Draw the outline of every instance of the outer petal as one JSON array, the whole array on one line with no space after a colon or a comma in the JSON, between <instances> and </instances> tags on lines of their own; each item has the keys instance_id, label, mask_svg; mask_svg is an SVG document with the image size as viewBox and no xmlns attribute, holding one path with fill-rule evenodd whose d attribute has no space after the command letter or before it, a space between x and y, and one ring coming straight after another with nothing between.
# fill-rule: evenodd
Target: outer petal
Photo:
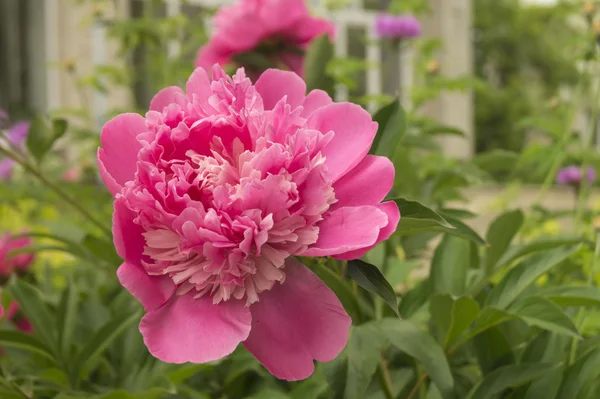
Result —
<instances>
[{"instance_id":1,"label":"outer petal","mask_svg":"<svg viewBox=\"0 0 600 399\"><path fill-rule=\"evenodd\" d=\"M392 201L377 205L379 209L386 213L388 219L388 223L385 227L381 229L376 241L374 244L364 248L336 255L334 255L335 258L345 260L349 260L361 258L367 252L377 245L379 243L388 239L396 230L400 217L400 212L396 203Z\"/></svg>"},{"instance_id":2,"label":"outer petal","mask_svg":"<svg viewBox=\"0 0 600 399\"><path fill-rule=\"evenodd\" d=\"M332 130L336 136L323 148L322 152L326 157L329 175L334 182L357 165L367 154L371 146L377 130L377 123L373 122L369 113L358 105L345 102L332 104L316 111L308 118L307 126L325 133Z\"/></svg>"},{"instance_id":3,"label":"outer petal","mask_svg":"<svg viewBox=\"0 0 600 399\"><path fill-rule=\"evenodd\" d=\"M333 102L329 95L325 91L316 89L311 91L306 97L302 105L303 109L301 116L305 118L309 116L315 111L322 107L332 104Z\"/></svg>"},{"instance_id":4,"label":"outer petal","mask_svg":"<svg viewBox=\"0 0 600 399\"><path fill-rule=\"evenodd\" d=\"M212 94L211 84L207 73L203 68L196 68L188 80L186 84L186 92L189 100L192 100L193 95L197 95L199 99L203 102L207 101L208 97Z\"/></svg>"},{"instance_id":5,"label":"outer petal","mask_svg":"<svg viewBox=\"0 0 600 399\"><path fill-rule=\"evenodd\" d=\"M171 86L165 88L161 90L155 95L151 101L149 109L156 111L161 112L169 105L173 103L181 103L181 96L184 96L184 92L180 88L176 86Z\"/></svg>"},{"instance_id":6,"label":"outer petal","mask_svg":"<svg viewBox=\"0 0 600 399\"><path fill-rule=\"evenodd\" d=\"M142 267L128 262L124 262L117 271L117 275L121 284L135 297L141 302L147 312L164 304L175 293L176 286L168 276L149 276Z\"/></svg>"},{"instance_id":7,"label":"outer petal","mask_svg":"<svg viewBox=\"0 0 600 399\"><path fill-rule=\"evenodd\" d=\"M134 264L139 265L143 254L145 244L145 240L142 234L144 231L141 226L133 222L135 215L127 206L125 197L119 196L114 201L113 226L112 230L114 245L119 256L123 259Z\"/></svg>"},{"instance_id":8,"label":"outer petal","mask_svg":"<svg viewBox=\"0 0 600 399\"><path fill-rule=\"evenodd\" d=\"M322 256L335 255L371 246L376 243L380 230L388 224L388 219L386 213L374 206L357 206L355 207L343 207L335 210L324 215L324 220L318 223L319 230L317 242L307 249L301 256Z\"/></svg>"},{"instance_id":9,"label":"outer petal","mask_svg":"<svg viewBox=\"0 0 600 399\"><path fill-rule=\"evenodd\" d=\"M272 110L278 102L285 96L287 96L287 104L290 104L293 109L301 105L304 101L306 90L306 83L296 73L292 72L275 69L269 69L262 73L255 85L256 89L262 98L265 110Z\"/></svg>"},{"instance_id":10,"label":"outer petal","mask_svg":"<svg viewBox=\"0 0 600 399\"><path fill-rule=\"evenodd\" d=\"M114 180L118 184L122 186L128 181L132 180L136 171L137 158L141 145L136 138L137 135L146 131L145 119L137 114L129 113L119 115L114 118L105 124L102 130L101 137L102 149L99 150L98 157L103 164L106 171Z\"/></svg>"},{"instance_id":11,"label":"outer petal","mask_svg":"<svg viewBox=\"0 0 600 399\"><path fill-rule=\"evenodd\" d=\"M165 305L145 315L140 324L140 331L151 354L164 362L181 364L186 362L201 363L217 360L232 353L241 341L245 340L249 336L251 325L251 317L250 310L245 306L243 301L231 300L214 305L211 297L206 296L198 299L193 299L195 292L180 296L175 296Z\"/></svg>"},{"instance_id":12,"label":"outer petal","mask_svg":"<svg viewBox=\"0 0 600 399\"><path fill-rule=\"evenodd\" d=\"M106 169L106 168L102 159L106 157L103 149L99 148L97 152L97 159L100 175L105 185L111 194L114 196L122 191L122 186L115 181L115 180Z\"/></svg>"},{"instance_id":13,"label":"outer petal","mask_svg":"<svg viewBox=\"0 0 600 399\"><path fill-rule=\"evenodd\" d=\"M318 277L302 264L290 258L285 265L286 281L282 284L277 284L269 291L261 293L259 301L251 306L253 323L250 336L244 343L245 347L276 377L290 381L303 379L309 377L314 369L313 359L324 362L333 360L342 350L347 343L351 321L337 297Z\"/></svg>"},{"instance_id":14,"label":"outer petal","mask_svg":"<svg viewBox=\"0 0 600 399\"><path fill-rule=\"evenodd\" d=\"M336 182L333 186L336 197L339 200L332 206L331 210L347 206L370 205L378 204L382 201L392 188L394 181L395 170L393 164L388 158L376 156L367 155L358 165Z\"/></svg>"}]
</instances>

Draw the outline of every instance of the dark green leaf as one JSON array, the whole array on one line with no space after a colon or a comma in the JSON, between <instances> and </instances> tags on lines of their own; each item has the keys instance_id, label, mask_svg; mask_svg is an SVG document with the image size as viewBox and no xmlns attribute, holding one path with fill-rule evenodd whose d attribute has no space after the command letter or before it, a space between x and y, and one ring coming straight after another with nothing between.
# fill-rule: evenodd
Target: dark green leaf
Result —
<instances>
[{"instance_id":1,"label":"dark green leaf","mask_svg":"<svg viewBox=\"0 0 600 399\"><path fill-rule=\"evenodd\" d=\"M349 340L346 348L348 367L346 379L344 399L360 399L364 398L364 394L377 368L380 358L381 350L385 342L381 336L377 322L371 322L352 328Z\"/></svg>"},{"instance_id":2,"label":"dark green leaf","mask_svg":"<svg viewBox=\"0 0 600 399\"><path fill-rule=\"evenodd\" d=\"M549 299L560 306L570 307L571 306L575 307L584 306L592 306L596 307L600 306L600 289L596 287L586 286L560 286L549 288L537 293L537 295L545 297Z\"/></svg>"},{"instance_id":3,"label":"dark green leaf","mask_svg":"<svg viewBox=\"0 0 600 399\"><path fill-rule=\"evenodd\" d=\"M436 385L443 393L447 393L452 390L454 382L447 359L441 346L426 332L420 329L409 321L393 319L384 319L381 323L381 333L385 335L392 345L416 359L431 378Z\"/></svg>"},{"instance_id":4,"label":"dark green leaf","mask_svg":"<svg viewBox=\"0 0 600 399\"><path fill-rule=\"evenodd\" d=\"M467 272L469 268L470 258L470 247L469 242L461 238L452 236L445 236L441 243L436 248L431 265L430 278L434 293L449 293L455 295L461 295L465 292Z\"/></svg>"},{"instance_id":5,"label":"dark green leaf","mask_svg":"<svg viewBox=\"0 0 600 399\"><path fill-rule=\"evenodd\" d=\"M407 120L405 112L397 98L389 104L388 104L375 113L373 120L378 123L378 131L373 141L370 153L390 158L394 156L397 147L400 140L403 136L407 127Z\"/></svg>"},{"instance_id":6,"label":"dark green leaf","mask_svg":"<svg viewBox=\"0 0 600 399\"><path fill-rule=\"evenodd\" d=\"M59 352L65 361L70 361L70 351L72 343L72 338L77 321L77 297L76 286L71 281L67 286L62 295L57 312L58 324Z\"/></svg>"},{"instance_id":7,"label":"dark green leaf","mask_svg":"<svg viewBox=\"0 0 600 399\"><path fill-rule=\"evenodd\" d=\"M298 383L292 390L289 394L290 398L293 399L320 398L327 391L328 387L328 382L322 372L321 373L318 368L317 371L309 378Z\"/></svg>"},{"instance_id":8,"label":"dark green leaf","mask_svg":"<svg viewBox=\"0 0 600 399\"><path fill-rule=\"evenodd\" d=\"M439 340L445 349L456 340L471 324L476 318L479 313L479 306L477 302L467 297L454 298L449 295L445 294L443 295L435 295L430 300L430 312L432 319L436 326L439 336Z\"/></svg>"},{"instance_id":9,"label":"dark green leaf","mask_svg":"<svg viewBox=\"0 0 600 399\"><path fill-rule=\"evenodd\" d=\"M502 171L512 171L519 157L519 154L514 152L501 149L497 149L495 150L489 151L476 156L473 160L474 164L488 173L492 173Z\"/></svg>"},{"instance_id":10,"label":"dark green leaf","mask_svg":"<svg viewBox=\"0 0 600 399\"><path fill-rule=\"evenodd\" d=\"M520 386L553 370L557 366L544 364L532 363L530 364L508 365L497 369L488 374L481 382L476 385L468 395L468 399L483 399L493 397L508 388Z\"/></svg>"},{"instance_id":11,"label":"dark green leaf","mask_svg":"<svg viewBox=\"0 0 600 399\"><path fill-rule=\"evenodd\" d=\"M82 245L91 252L94 256L107 262L114 265L119 265L122 261L120 257L116 253L114 245L110 242L106 240L101 239L95 236L89 234L84 237L82 241Z\"/></svg>"},{"instance_id":12,"label":"dark green leaf","mask_svg":"<svg viewBox=\"0 0 600 399\"><path fill-rule=\"evenodd\" d=\"M429 280L427 280L422 282L407 293L403 295L400 301L399 311L403 318L410 318L416 313L425 305L433 291Z\"/></svg>"},{"instance_id":13,"label":"dark green leaf","mask_svg":"<svg viewBox=\"0 0 600 399\"><path fill-rule=\"evenodd\" d=\"M312 270L336 295L342 303L346 311L352 319L354 324L358 324L362 321L360 317L361 312L358 301L351 288L348 283L326 266L321 264L316 264Z\"/></svg>"},{"instance_id":14,"label":"dark green leaf","mask_svg":"<svg viewBox=\"0 0 600 399\"><path fill-rule=\"evenodd\" d=\"M511 242L522 226L524 219L523 213L519 210L515 210L503 214L496 218L491 224L486 235L486 241L488 245L485 256L485 269L488 276L498 261L509 246Z\"/></svg>"},{"instance_id":15,"label":"dark green leaf","mask_svg":"<svg viewBox=\"0 0 600 399\"><path fill-rule=\"evenodd\" d=\"M564 246L538 254L534 254L513 268L492 291L486 300L486 304L501 308L505 308L511 304L517 296L523 292L526 288L542 275L565 260L578 249L578 246Z\"/></svg>"},{"instance_id":16,"label":"dark green leaf","mask_svg":"<svg viewBox=\"0 0 600 399\"><path fill-rule=\"evenodd\" d=\"M401 217L400 221L396 230L396 234L403 235L413 234L430 231L435 232L442 232L470 239L479 244L486 243L473 230L460 221L449 216L445 218L419 202L399 198L394 200L400 209ZM453 221L446 220L451 217Z\"/></svg>"},{"instance_id":17,"label":"dark green leaf","mask_svg":"<svg viewBox=\"0 0 600 399\"><path fill-rule=\"evenodd\" d=\"M515 356L507 336L501 328L497 327L491 327L477 335L472 339L471 346L474 350L481 372L485 375L501 367L515 363Z\"/></svg>"},{"instance_id":18,"label":"dark green leaf","mask_svg":"<svg viewBox=\"0 0 600 399\"><path fill-rule=\"evenodd\" d=\"M357 259L348 262L348 272L351 278L359 284L363 288L379 296L400 316L398 312L398 307L396 295L392 287L376 266Z\"/></svg>"},{"instance_id":19,"label":"dark green leaf","mask_svg":"<svg viewBox=\"0 0 600 399\"><path fill-rule=\"evenodd\" d=\"M55 354L57 350L56 327L54 319L45 303L42 299L41 293L33 286L19 279L13 279L9 288L12 295L19 304L22 311L34 327L35 335L40 337L44 344Z\"/></svg>"},{"instance_id":20,"label":"dark green leaf","mask_svg":"<svg viewBox=\"0 0 600 399\"><path fill-rule=\"evenodd\" d=\"M534 380L533 380L526 393L525 399L538 399L542 398L547 399L551 399L555 398L560 388L562 382L564 369L560 367L551 370Z\"/></svg>"},{"instance_id":21,"label":"dark green leaf","mask_svg":"<svg viewBox=\"0 0 600 399\"><path fill-rule=\"evenodd\" d=\"M509 320L514 317L514 316L507 312L502 310L491 307L487 307L482 309L468 334L460 341L465 342L476 336L481 333L495 326L503 323Z\"/></svg>"},{"instance_id":22,"label":"dark green leaf","mask_svg":"<svg viewBox=\"0 0 600 399\"><path fill-rule=\"evenodd\" d=\"M109 344L134 323L140 319L140 312L124 312L122 315L115 317L108 322L89 339L86 344L79 353L74 363L72 371L80 376L87 364L93 359L106 349Z\"/></svg>"},{"instance_id":23,"label":"dark green leaf","mask_svg":"<svg viewBox=\"0 0 600 399\"><path fill-rule=\"evenodd\" d=\"M577 398L579 393L583 390L584 386L589 382L600 377L600 350L595 350L590 352L582 358L578 359L575 363L566 369L559 393L556 397L558 399L570 399Z\"/></svg>"},{"instance_id":24,"label":"dark green leaf","mask_svg":"<svg viewBox=\"0 0 600 399\"><path fill-rule=\"evenodd\" d=\"M523 299L513 304L508 310L530 325L536 326L546 330L579 338L579 334L576 327L571 320L556 304L545 298L532 296Z\"/></svg>"},{"instance_id":25,"label":"dark green leaf","mask_svg":"<svg viewBox=\"0 0 600 399\"><path fill-rule=\"evenodd\" d=\"M331 93L333 87L332 79L328 76L326 74L327 65L333 57L334 53L333 46L327 34L324 34L313 40L307 50L304 60L304 77L308 91L315 89L321 89Z\"/></svg>"},{"instance_id":26,"label":"dark green leaf","mask_svg":"<svg viewBox=\"0 0 600 399\"><path fill-rule=\"evenodd\" d=\"M32 335L26 334L19 331L10 331L0 330L0 347L11 347L26 350L46 357L54 361L54 356L50 350L45 345Z\"/></svg>"},{"instance_id":27,"label":"dark green leaf","mask_svg":"<svg viewBox=\"0 0 600 399\"><path fill-rule=\"evenodd\" d=\"M465 133L461 130L450 126L437 125L422 129L422 134L433 135L452 135L456 136L465 137Z\"/></svg>"}]
</instances>

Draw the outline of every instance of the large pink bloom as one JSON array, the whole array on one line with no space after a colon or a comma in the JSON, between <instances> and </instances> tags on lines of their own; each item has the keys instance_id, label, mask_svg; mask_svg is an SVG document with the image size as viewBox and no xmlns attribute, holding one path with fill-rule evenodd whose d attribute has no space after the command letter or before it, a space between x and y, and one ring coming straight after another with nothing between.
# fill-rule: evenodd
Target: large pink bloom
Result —
<instances>
[{"instance_id":1,"label":"large pink bloom","mask_svg":"<svg viewBox=\"0 0 600 399\"><path fill-rule=\"evenodd\" d=\"M232 62L232 58L242 53L253 52L259 52L271 60L273 67L281 64L303 77L303 54L297 52L306 49L312 40L321 35L326 34L333 38L335 31L335 26L329 21L311 16L308 10L304 0L240 0L234 5L221 7L214 18L215 31L209 42L200 50L195 65L209 70L215 62L224 66ZM255 75L263 70L250 70ZM249 65L243 65L248 70Z\"/></svg>"},{"instance_id":2,"label":"large pink bloom","mask_svg":"<svg viewBox=\"0 0 600 399\"><path fill-rule=\"evenodd\" d=\"M25 271L30 267L35 255L32 253L22 253L14 255L10 252L25 248L33 244L31 237L14 237L10 233L6 233L0 237L0 276L7 276L16 271Z\"/></svg>"},{"instance_id":3,"label":"large pink bloom","mask_svg":"<svg viewBox=\"0 0 600 399\"><path fill-rule=\"evenodd\" d=\"M308 377L314 370L313 360L330 361L338 355L347 342L351 321L335 294L308 269L290 256L333 256L340 259L356 259L393 233L401 216L394 202L380 203L392 186L395 171L389 159L367 155L378 126L360 106L347 103L333 103L325 92L315 90L305 96L305 82L291 71L267 70L254 86L241 69L231 79L215 64L210 81L205 71L199 67L188 80L185 92L175 86L164 89L155 96L145 117L135 114L121 114L103 126L98 161L103 180L115 198L113 231L116 250L125 261L118 270L119 281L143 304L147 312L139 326L150 352L163 361L174 363L213 361L231 353L241 341L276 377L294 381Z\"/></svg>"}]
</instances>

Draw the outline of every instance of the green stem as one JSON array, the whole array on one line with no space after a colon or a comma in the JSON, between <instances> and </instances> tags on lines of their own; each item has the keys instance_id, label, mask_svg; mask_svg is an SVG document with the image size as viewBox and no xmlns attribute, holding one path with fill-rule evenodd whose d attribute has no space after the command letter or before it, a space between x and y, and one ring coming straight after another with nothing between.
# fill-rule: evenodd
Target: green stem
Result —
<instances>
[{"instance_id":1,"label":"green stem","mask_svg":"<svg viewBox=\"0 0 600 399\"><path fill-rule=\"evenodd\" d=\"M393 388L386 361L382 354L377 370L377 377L386 399L394 399Z\"/></svg>"},{"instance_id":2,"label":"green stem","mask_svg":"<svg viewBox=\"0 0 600 399\"><path fill-rule=\"evenodd\" d=\"M112 237L111 229L107 227L89 212L59 186L46 178L41 172L24 160L23 160L12 152L4 148L0 148L0 153L12 159L30 174L37 178L43 184L54 191L60 198L70 205L107 235L107 237Z\"/></svg>"}]
</instances>

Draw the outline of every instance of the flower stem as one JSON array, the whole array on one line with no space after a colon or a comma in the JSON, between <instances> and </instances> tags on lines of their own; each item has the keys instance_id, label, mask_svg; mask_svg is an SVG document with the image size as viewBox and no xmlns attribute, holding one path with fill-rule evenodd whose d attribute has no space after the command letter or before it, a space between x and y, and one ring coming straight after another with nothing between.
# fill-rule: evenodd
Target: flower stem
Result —
<instances>
[{"instance_id":1,"label":"flower stem","mask_svg":"<svg viewBox=\"0 0 600 399\"><path fill-rule=\"evenodd\" d=\"M4 148L0 147L0 153L9 157L22 167L30 174L37 178L39 181L52 190L63 200L71 206L107 235L108 238L112 237L111 230L89 212L58 185L49 180L38 170L26 161L22 159L12 152Z\"/></svg>"},{"instance_id":2,"label":"flower stem","mask_svg":"<svg viewBox=\"0 0 600 399\"><path fill-rule=\"evenodd\" d=\"M382 354L377 370L377 377L380 385L383 391L383 393L386 399L394 399L393 388L393 384L392 384L388 369L386 360Z\"/></svg>"},{"instance_id":3,"label":"flower stem","mask_svg":"<svg viewBox=\"0 0 600 399\"><path fill-rule=\"evenodd\" d=\"M408 396L407 399L413 399L419 391L419 390L427 378L427 373L423 372Z\"/></svg>"}]
</instances>

